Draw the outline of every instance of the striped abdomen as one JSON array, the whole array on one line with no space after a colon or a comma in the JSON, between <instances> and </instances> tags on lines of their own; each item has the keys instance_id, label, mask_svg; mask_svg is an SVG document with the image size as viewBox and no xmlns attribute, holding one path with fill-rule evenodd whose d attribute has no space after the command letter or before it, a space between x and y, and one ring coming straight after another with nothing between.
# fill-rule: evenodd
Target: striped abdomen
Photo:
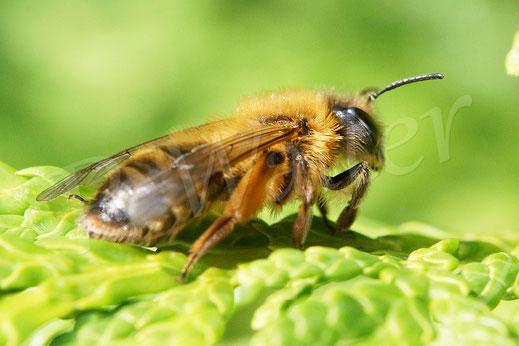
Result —
<instances>
[{"instance_id":1,"label":"striped abdomen","mask_svg":"<svg viewBox=\"0 0 519 346\"><path fill-rule=\"evenodd\" d=\"M181 178L177 170L172 168L174 159L180 155L181 151L176 147L158 147L151 150L137 155L115 171L105 180L94 199L90 203L87 211L82 219L82 223L91 237L105 239L110 241L135 243L149 245L153 244L162 239L174 237L179 230L201 210L195 210L200 207L193 204L193 200L186 191L186 181ZM202 209L206 210L212 200L206 200ZM192 148L183 148L183 152ZM195 197L200 198L198 192Z\"/></svg>"}]
</instances>

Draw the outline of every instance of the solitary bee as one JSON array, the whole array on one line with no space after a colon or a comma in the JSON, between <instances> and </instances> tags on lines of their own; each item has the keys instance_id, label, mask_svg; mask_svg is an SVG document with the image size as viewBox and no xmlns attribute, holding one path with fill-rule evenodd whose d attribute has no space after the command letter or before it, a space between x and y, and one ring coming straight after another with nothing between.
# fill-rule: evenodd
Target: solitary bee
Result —
<instances>
[{"instance_id":1,"label":"solitary bee","mask_svg":"<svg viewBox=\"0 0 519 346\"><path fill-rule=\"evenodd\" d=\"M335 231L348 230L355 220L359 205L366 194L370 180L370 170L380 170L384 163L381 127L373 115L372 105L376 98L385 92L410 83L443 78L442 74L434 73L398 80L377 92L341 96L306 90L289 90L264 94L242 100L231 117L175 132L123 151L70 175L44 191L37 197L37 201L48 201L80 185L86 185L109 173L93 200L89 201L80 222L91 237L112 241L151 245L172 239L193 219L201 216L212 209L220 209L223 213L193 244L181 276L182 280L193 264L211 248L232 231L237 223L247 221L268 205L278 209L296 198L300 203L297 217L293 226L293 240L298 249L303 247L312 219L312 206L316 204L327 221L326 190L350 189L351 198L337 220ZM335 176L327 176L325 172L347 159L359 163Z\"/></svg>"}]
</instances>

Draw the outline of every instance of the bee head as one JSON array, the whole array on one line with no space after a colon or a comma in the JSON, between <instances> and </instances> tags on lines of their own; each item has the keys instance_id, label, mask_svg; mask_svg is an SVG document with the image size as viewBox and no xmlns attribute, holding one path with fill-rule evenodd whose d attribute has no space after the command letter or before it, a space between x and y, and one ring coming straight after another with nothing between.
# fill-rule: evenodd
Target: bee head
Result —
<instances>
[{"instance_id":1,"label":"bee head","mask_svg":"<svg viewBox=\"0 0 519 346\"><path fill-rule=\"evenodd\" d=\"M339 101L334 107L332 112L337 119L341 126L339 132L342 137L341 146L346 152L346 157L358 160L366 160L372 169L377 170L382 169L384 162L384 158L382 150L382 138L381 127L371 114L371 110L368 104L356 104L356 102L345 102Z\"/></svg>"},{"instance_id":2,"label":"bee head","mask_svg":"<svg viewBox=\"0 0 519 346\"><path fill-rule=\"evenodd\" d=\"M339 132L342 136L342 146L346 151L346 157L360 160L366 160L372 169L378 170L383 167L384 162L381 127L372 114L372 104L381 94L399 87L405 85L421 81L437 79L442 79L443 75L439 73L434 73L411 77L396 81L382 89L365 96L360 95L351 99L335 99L332 106L332 113L338 121L341 126Z\"/></svg>"}]
</instances>

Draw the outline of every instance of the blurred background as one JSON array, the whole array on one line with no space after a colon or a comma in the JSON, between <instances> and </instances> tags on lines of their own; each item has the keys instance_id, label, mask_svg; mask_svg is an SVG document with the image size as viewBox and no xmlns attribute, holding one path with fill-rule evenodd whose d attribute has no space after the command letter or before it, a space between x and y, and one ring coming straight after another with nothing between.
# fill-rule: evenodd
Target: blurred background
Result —
<instances>
[{"instance_id":1,"label":"blurred background","mask_svg":"<svg viewBox=\"0 0 519 346\"><path fill-rule=\"evenodd\" d=\"M448 1L420 2L419 6L412 0L355 2L351 1L157 1L45 1L3 0L0 5L0 160L20 169L31 166L52 165L70 168L81 162L90 162L165 133L170 129L198 124L217 115L230 113L236 105L237 98L262 91L290 87L326 88L332 86L342 92L374 86L381 87L397 79L422 73L441 72L447 77L443 80L411 85L386 94L377 101L378 114L387 131L387 170L376 178L361 210L362 216L393 224L416 219L455 232L491 232L518 229L519 201L518 157L519 105L519 79L505 75L504 60L519 24L519 4L515 1Z\"/></svg>"}]
</instances>

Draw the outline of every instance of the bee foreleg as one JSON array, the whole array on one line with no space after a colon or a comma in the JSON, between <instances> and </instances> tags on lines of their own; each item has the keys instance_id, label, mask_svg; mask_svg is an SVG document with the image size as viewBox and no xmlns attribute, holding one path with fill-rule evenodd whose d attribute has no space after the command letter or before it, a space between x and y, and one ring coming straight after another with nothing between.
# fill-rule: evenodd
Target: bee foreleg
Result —
<instances>
[{"instance_id":1,"label":"bee foreleg","mask_svg":"<svg viewBox=\"0 0 519 346\"><path fill-rule=\"evenodd\" d=\"M297 192L302 201L302 202L299 208L298 214L293 227L293 241L297 248L302 249L310 227L312 219L312 207L316 199L316 190L317 192L316 184L310 179L308 171L308 166L301 155L296 156L296 180Z\"/></svg>"},{"instance_id":2,"label":"bee foreleg","mask_svg":"<svg viewBox=\"0 0 519 346\"><path fill-rule=\"evenodd\" d=\"M215 220L212 224L195 242L192 247L185 266L179 279L183 281L190 268L210 249L233 230L236 223L241 222L245 222L256 215L264 204L267 196L267 190L272 178L275 177L278 172L282 167L281 163L285 160L285 156L276 151L270 151L262 154L256 161L241 180L231 194L223 212L222 216Z\"/></svg>"},{"instance_id":3,"label":"bee foreleg","mask_svg":"<svg viewBox=\"0 0 519 346\"><path fill-rule=\"evenodd\" d=\"M324 185L326 187L333 190L338 190L346 187L350 185L355 184L352 191L352 196L348 204L341 213L337 221L337 231L348 230L354 222L358 212L358 206L366 194L370 181L370 173L368 163L363 161L350 169L332 178L328 178Z\"/></svg>"},{"instance_id":4,"label":"bee foreleg","mask_svg":"<svg viewBox=\"0 0 519 346\"><path fill-rule=\"evenodd\" d=\"M358 164L347 170L333 177L325 177L323 180L323 186L331 190L341 190L351 185L357 178L364 171L368 169L368 163L365 161L363 161Z\"/></svg>"}]
</instances>

